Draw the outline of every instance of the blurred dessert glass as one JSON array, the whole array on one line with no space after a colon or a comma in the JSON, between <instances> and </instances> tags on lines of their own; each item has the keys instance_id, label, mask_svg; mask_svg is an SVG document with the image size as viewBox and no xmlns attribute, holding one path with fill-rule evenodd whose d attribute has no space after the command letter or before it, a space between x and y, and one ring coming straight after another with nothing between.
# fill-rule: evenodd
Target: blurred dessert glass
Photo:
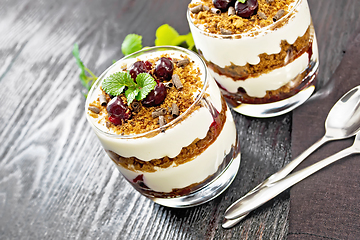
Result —
<instances>
[{"instance_id":1,"label":"blurred dessert glass","mask_svg":"<svg viewBox=\"0 0 360 240\"><path fill-rule=\"evenodd\" d=\"M237 6L243 4L236 1L234 9L234 1L227 1L193 0L189 5L187 17L198 53L204 58L211 74L215 79L228 103L234 110L242 114L255 117L270 117L280 115L288 112L299 106L309 98L315 89L315 80L318 70L318 47L307 0L281 0L277 1L261 0L247 0L244 4L253 9L252 16L240 17L241 13L241 7ZM214 2L229 2L225 9L215 9Z\"/></svg>"}]
</instances>

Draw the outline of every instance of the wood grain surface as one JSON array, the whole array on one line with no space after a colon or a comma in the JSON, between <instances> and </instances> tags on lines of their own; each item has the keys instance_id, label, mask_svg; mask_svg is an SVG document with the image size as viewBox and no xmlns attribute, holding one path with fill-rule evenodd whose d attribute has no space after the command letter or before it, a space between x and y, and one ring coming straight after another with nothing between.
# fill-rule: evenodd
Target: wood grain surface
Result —
<instances>
[{"instance_id":1,"label":"wood grain surface","mask_svg":"<svg viewBox=\"0 0 360 240\"><path fill-rule=\"evenodd\" d=\"M128 33L142 34L145 47L154 45L155 29L166 22L185 35L189 30L185 16L188 0L167 1L163 0L61 0L0 0L0 239L185 239L286 239L288 228L289 192L285 193L252 213L233 229L222 229L221 224L225 209L233 202L281 167L291 159L291 113L271 119L253 119L233 112L241 138L242 160L240 170L233 184L218 198L202 206L186 209L171 209L155 204L135 191L116 170L114 164L109 160L84 116L85 99L82 93L83 89L78 78L79 70L71 53L73 44L77 42L80 47L80 53L84 63L98 75L108 67L113 61L122 57L121 42ZM323 87L342 59L348 39L360 26L360 1L350 0L308 0L318 38L320 57L320 72L318 76L318 88Z\"/></svg>"}]
</instances>

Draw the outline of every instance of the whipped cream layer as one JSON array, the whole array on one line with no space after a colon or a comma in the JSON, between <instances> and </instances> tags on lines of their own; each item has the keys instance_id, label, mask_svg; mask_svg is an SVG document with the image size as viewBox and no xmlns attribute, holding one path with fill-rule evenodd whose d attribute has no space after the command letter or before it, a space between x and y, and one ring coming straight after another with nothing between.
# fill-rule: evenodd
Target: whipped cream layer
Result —
<instances>
[{"instance_id":1,"label":"whipped cream layer","mask_svg":"<svg viewBox=\"0 0 360 240\"><path fill-rule=\"evenodd\" d=\"M256 77L251 77L244 80L235 81L231 78L224 75L219 74L210 69L209 70L211 74L218 82L221 86L231 93L238 93L238 88L242 87L250 97L259 97L257 98L265 97L267 91L276 90L283 86L287 84L294 79L301 73L307 69L309 65L309 59L311 57L311 61L317 61L318 57L318 46L316 40L315 35L313 39L312 50L312 57L308 52L304 52L300 57L282 67L260 75Z\"/></svg>"},{"instance_id":2,"label":"whipped cream layer","mask_svg":"<svg viewBox=\"0 0 360 240\"><path fill-rule=\"evenodd\" d=\"M154 191L168 193L177 188L184 188L192 184L202 182L208 177L216 173L225 156L230 152L232 147L236 145L236 130L230 110L228 107L226 114L226 121L221 132L217 138L205 151L198 155L192 160L183 164L176 166L173 165L167 168L160 168L155 172L149 172L131 171L122 167L123 166L117 165L120 172L130 181L131 181L141 174L143 175L143 180L144 184Z\"/></svg>"},{"instance_id":3,"label":"whipped cream layer","mask_svg":"<svg viewBox=\"0 0 360 240\"><path fill-rule=\"evenodd\" d=\"M97 136L105 149L110 150L123 157L135 157L143 161L148 161L162 158L166 156L172 158L178 155L183 147L188 147L195 139L202 139L206 136L210 126L214 120L212 115L206 107L202 107L189 114L183 114L167 124L165 127L171 125L165 132L161 132L154 136L146 138L146 134L141 137L127 136L119 136L109 130L106 126L105 121L98 122L98 119L90 117L87 113L87 119L91 122ZM221 94L214 80L208 72L201 59L198 58L196 54L190 52L188 56L194 63L194 68L199 68L201 74L201 78L204 83L207 76L207 84L205 87L205 93L209 94L209 99L218 112L222 111ZM186 53L173 51L162 51L139 56L137 59L121 61L112 66L106 73L105 77L121 70L125 65L129 66L134 62L138 60L145 60L155 58L165 53L170 55L170 57L182 59L182 55ZM91 96L90 103L100 95L100 84L95 92L88 95ZM194 99L200 94L201 88L198 92L194 94Z\"/></svg>"},{"instance_id":4,"label":"whipped cream layer","mask_svg":"<svg viewBox=\"0 0 360 240\"><path fill-rule=\"evenodd\" d=\"M258 26L252 31L242 34L240 39L230 35L219 35L207 33L202 25L195 26L189 12L187 14L190 27L194 40L196 46L206 60L215 64L222 68L233 64L239 66L244 66L248 63L252 65L259 64L260 60L259 55L265 53L269 55L274 54L279 54L281 51L281 41L285 40L290 44L294 44L298 37L302 37L311 26L313 39L311 60L318 61L318 49L316 39L311 20L310 12L307 1L301 0L293 3L289 8L289 13L279 20L279 22L286 18L286 21L282 26L271 29L273 25L262 28ZM242 87L250 97L262 98L266 95L266 91L276 90L287 84L302 72L308 68L309 64L309 54L305 52L298 58L282 67L260 75L244 80L235 81L231 78L224 75L220 75L211 70L211 74L218 82L221 86L231 93L237 93L239 87ZM192 2L202 2L198 0Z\"/></svg>"}]
</instances>

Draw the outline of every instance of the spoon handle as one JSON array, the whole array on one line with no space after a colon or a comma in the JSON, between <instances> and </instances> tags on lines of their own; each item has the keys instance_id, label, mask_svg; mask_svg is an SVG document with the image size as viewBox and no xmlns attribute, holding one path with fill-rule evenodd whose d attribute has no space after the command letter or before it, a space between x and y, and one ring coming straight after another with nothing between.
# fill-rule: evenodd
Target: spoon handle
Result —
<instances>
[{"instance_id":1,"label":"spoon handle","mask_svg":"<svg viewBox=\"0 0 360 240\"><path fill-rule=\"evenodd\" d=\"M225 214L227 214L229 210L233 208L238 202L243 200L244 198L253 193L257 191L261 188L265 186L269 185L285 177L292 171L305 159L312 153L322 145L328 141L331 140L325 135L306 150L296 158L280 170L269 177L250 191L245 195L232 204L226 211ZM239 219L235 219L231 222L228 221L223 223L223 228L228 228L233 226L237 224L237 222L241 221L245 216Z\"/></svg>"},{"instance_id":2,"label":"spoon handle","mask_svg":"<svg viewBox=\"0 0 360 240\"><path fill-rule=\"evenodd\" d=\"M325 135L302 153L300 155L290 162L277 172L273 174L269 177L256 188L258 189L266 185L268 185L280 180L284 178L289 174L305 159L312 153L325 143L331 139L329 138Z\"/></svg>"},{"instance_id":3,"label":"spoon handle","mask_svg":"<svg viewBox=\"0 0 360 240\"><path fill-rule=\"evenodd\" d=\"M237 202L228 209L225 215L225 219L234 220L240 217L240 218L252 211L281 193L288 188L294 185L309 176L332 163L342 158L352 154L359 152L352 146L351 146L327 158L296 172L291 174L284 178L272 184L267 185L255 192L254 192L241 199L243 200Z\"/></svg>"}]
</instances>

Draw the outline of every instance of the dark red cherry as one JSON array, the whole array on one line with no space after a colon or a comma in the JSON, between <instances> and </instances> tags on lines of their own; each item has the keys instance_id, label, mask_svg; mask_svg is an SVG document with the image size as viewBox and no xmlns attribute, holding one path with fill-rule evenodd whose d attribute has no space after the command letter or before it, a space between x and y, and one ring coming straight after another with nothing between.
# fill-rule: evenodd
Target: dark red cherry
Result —
<instances>
[{"instance_id":1,"label":"dark red cherry","mask_svg":"<svg viewBox=\"0 0 360 240\"><path fill-rule=\"evenodd\" d=\"M145 63L145 66L148 72L152 69L152 63L148 61L143 62Z\"/></svg>"},{"instance_id":2,"label":"dark red cherry","mask_svg":"<svg viewBox=\"0 0 360 240\"><path fill-rule=\"evenodd\" d=\"M131 67L129 69L129 73L135 82L135 80L138 74L143 73L149 72L151 70L152 66L152 64L150 62L146 61L147 62L142 61L138 61L131 65Z\"/></svg>"},{"instance_id":3,"label":"dark red cherry","mask_svg":"<svg viewBox=\"0 0 360 240\"><path fill-rule=\"evenodd\" d=\"M154 74L160 81L169 81L172 77L174 66L172 62L169 58L163 57L162 57L156 62Z\"/></svg>"},{"instance_id":4,"label":"dark red cherry","mask_svg":"<svg viewBox=\"0 0 360 240\"><path fill-rule=\"evenodd\" d=\"M115 125L121 125L124 121L129 119L131 116L131 112L129 108L125 105L120 96L116 96L118 97L115 97L109 102L107 106L107 110L109 117L109 121L113 123Z\"/></svg>"},{"instance_id":5,"label":"dark red cherry","mask_svg":"<svg viewBox=\"0 0 360 240\"><path fill-rule=\"evenodd\" d=\"M166 88L164 84L161 82L159 82L155 87L146 97L146 98L142 100L142 104L147 107L155 106L161 104L164 100L167 94Z\"/></svg>"},{"instance_id":6,"label":"dark red cherry","mask_svg":"<svg viewBox=\"0 0 360 240\"><path fill-rule=\"evenodd\" d=\"M237 15L243 18L250 18L251 16L256 14L258 9L258 1L256 0L248 0L244 3L242 3L238 1L236 1L235 6L235 10Z\"/></svg>"},{"instance_id":7,"label":"dark red cherry","mask_svg":"<svg viewBox=\"0 0 360 240\"><path fill-rule=\"evenodd\" d=\"M235 0L213 0L213 4L215 8L219 9L223 12L227 11L230 6L234 1Z\"/></svg>"}]
</instances>

